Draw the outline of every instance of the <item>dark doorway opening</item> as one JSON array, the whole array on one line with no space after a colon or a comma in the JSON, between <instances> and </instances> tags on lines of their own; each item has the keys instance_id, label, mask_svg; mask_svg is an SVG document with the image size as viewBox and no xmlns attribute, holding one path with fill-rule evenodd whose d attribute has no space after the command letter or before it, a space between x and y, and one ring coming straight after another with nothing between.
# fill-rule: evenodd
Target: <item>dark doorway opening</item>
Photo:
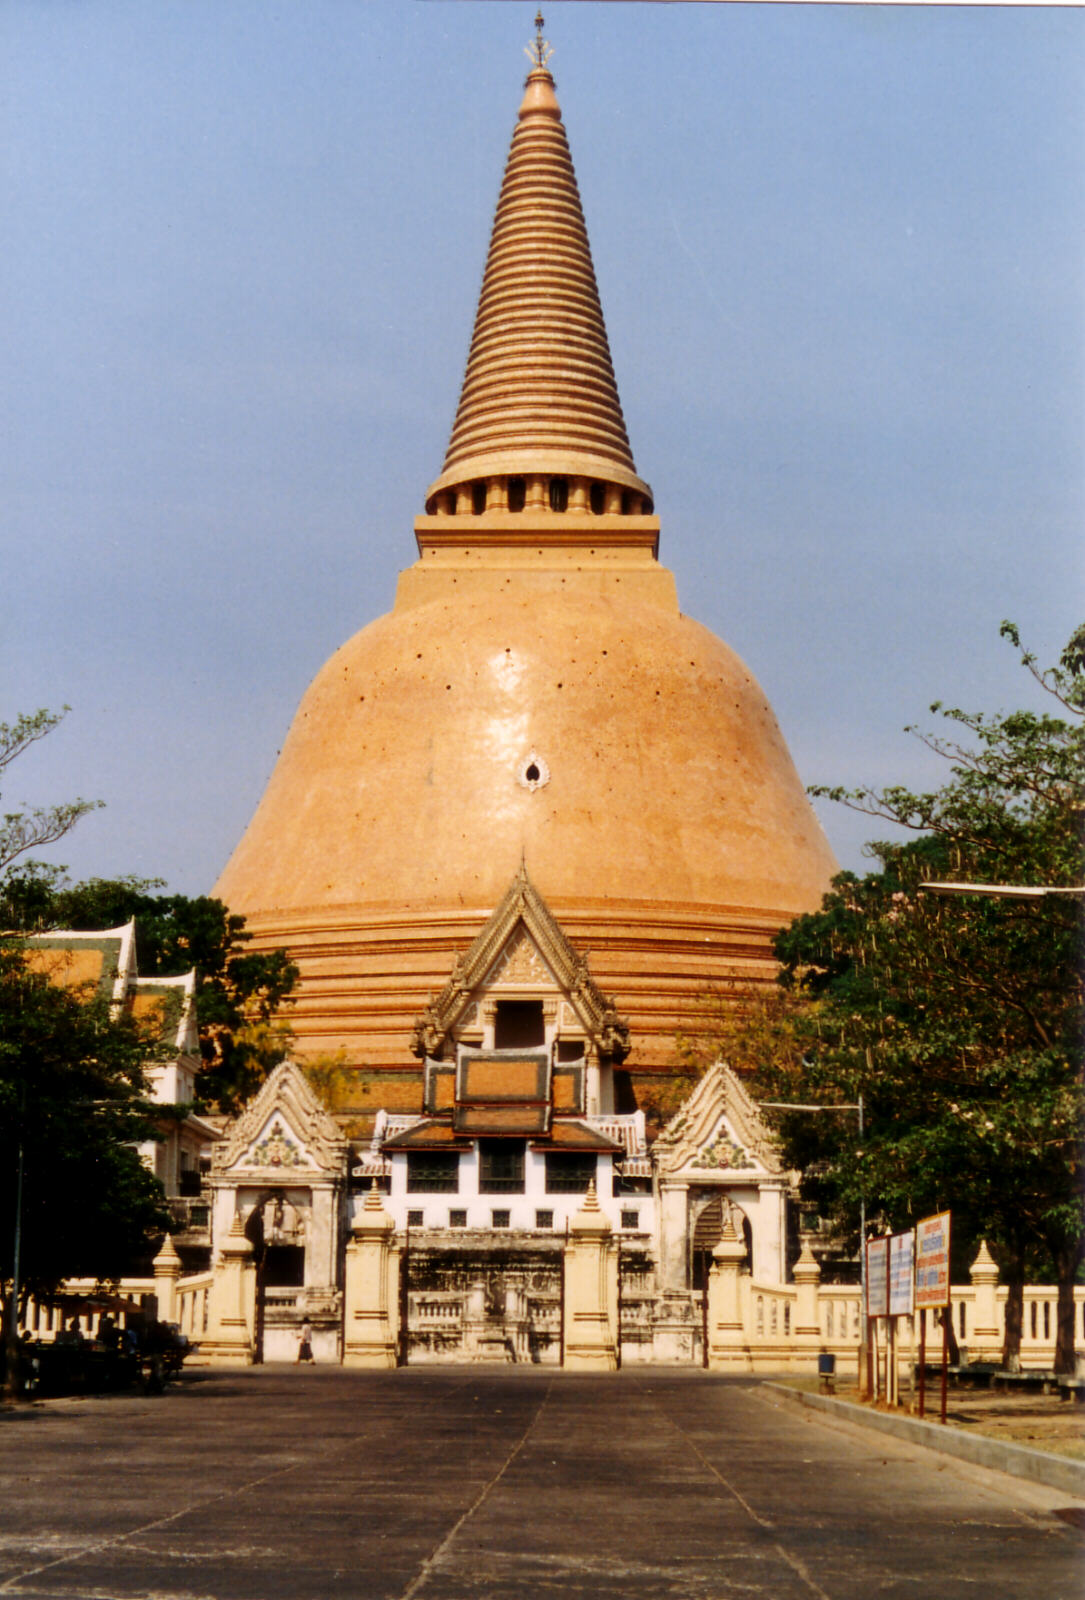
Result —
<instances>
[{"instance_id":1,"label":"dark doorway opening","mask_svg":"<svg viewBox=\"0 0 1085 1600\"><path fill-rule=\"evenodd\" d=\"M545 1043L545 1027L542 1001L499 1001L496 1008L494 1045L496 1049L541 1048Z\"/></svg>"},{"instance_id":2,"label":"dark doorway opening","mask_svg":"<svg viewBox=\"0 0 1085 1600\"><path fill-rule=\"evenodd\" d=\"M304 1283L305 1246L285 1245L268 1245L265 1249L263 1283L266 1288L285 1288L302 1287Z\"/></svg>"}]
</instances>

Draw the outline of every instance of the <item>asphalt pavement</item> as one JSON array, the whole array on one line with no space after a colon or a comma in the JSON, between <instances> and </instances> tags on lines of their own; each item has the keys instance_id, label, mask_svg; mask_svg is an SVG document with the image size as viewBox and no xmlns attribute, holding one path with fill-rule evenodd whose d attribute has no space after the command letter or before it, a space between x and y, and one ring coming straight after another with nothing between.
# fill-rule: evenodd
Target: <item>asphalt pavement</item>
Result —
<instances>
[{"instance_id":1,"label":"asphalt pavement","mask_svg":"<svg viewBox=\"0 0 1085 1600\"><path fill-rule=\"evenodd\" d=\"M932 1600L1085 1600L1085 1518L1067 1497L785 1406L756 1382L660 1368L591 1376L524 1368L418 1368L386 1374L272 1366L238 1373L195 1371L163 1396L51 1401L0 1415L0 1594L45 1600L476 1600L585 1600L885 1600L922 1595Z\"/></svg>"}]
</instances>

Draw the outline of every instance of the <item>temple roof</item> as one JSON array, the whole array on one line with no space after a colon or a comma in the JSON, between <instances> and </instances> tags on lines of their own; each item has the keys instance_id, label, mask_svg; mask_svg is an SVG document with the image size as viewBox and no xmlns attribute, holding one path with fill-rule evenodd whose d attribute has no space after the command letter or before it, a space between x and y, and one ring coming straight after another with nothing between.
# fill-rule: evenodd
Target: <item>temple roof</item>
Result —
<instances>
[{"instance_id":1,"label":"temple roof","mask_svg":"<svg viewBox=\"0 0 1085 1600\"><path fill-rule=\"evenodd\" d=\"M650 487L637 477L624 422L573 165L552 78L540 48L527 81L499 198L462 391L441 476L426 493L496 474L575 474L631 488L650 500Z\"/></svg>"}]
</instances>

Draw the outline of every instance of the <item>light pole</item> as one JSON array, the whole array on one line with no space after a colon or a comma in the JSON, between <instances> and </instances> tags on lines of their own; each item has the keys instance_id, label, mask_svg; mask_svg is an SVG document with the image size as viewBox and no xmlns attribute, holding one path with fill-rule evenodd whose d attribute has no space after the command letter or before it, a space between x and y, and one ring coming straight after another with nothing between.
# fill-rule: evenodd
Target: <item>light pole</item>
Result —
<instances>
[{"instance_id":1,"label":"light pole","mask_svg":"<svg viewBox=\"0 0 1085 1600\"><path fill-rule=\"evenodd\" d=\"M828 1113L857 1112L859 1138L861 1142L864 1131L864 1098L860 1092L855 1103L844 1103L828 1105L806 1103L760 1102L761 1108L810 1113ZM862 1369L862 1355L868 1347L867 1300L866 1294L865 1209L865 1196L861 1190L860 1197L860 1282L861 1292L860 1315L860 1381Z\"/></svg>"}]
</instances>

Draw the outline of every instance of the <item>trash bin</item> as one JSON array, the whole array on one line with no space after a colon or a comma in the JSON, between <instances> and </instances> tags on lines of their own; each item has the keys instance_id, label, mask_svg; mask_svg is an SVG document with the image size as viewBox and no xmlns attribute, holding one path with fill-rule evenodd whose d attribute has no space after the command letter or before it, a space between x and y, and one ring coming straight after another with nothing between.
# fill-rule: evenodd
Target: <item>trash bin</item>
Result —
<instances>
[{"instance_id":1,"label":"trash bin","mask_svg":"<svg viewBox=\"0 0 1085 1600\"><path fill-rule=\"evenodd\" d=\"M831 1377L835 1376L835 1363L836 1359L835 1354L829 1353L823 1353L818 1355L818 1371L819 1377Z\"/></svg>"}]
</instances>

